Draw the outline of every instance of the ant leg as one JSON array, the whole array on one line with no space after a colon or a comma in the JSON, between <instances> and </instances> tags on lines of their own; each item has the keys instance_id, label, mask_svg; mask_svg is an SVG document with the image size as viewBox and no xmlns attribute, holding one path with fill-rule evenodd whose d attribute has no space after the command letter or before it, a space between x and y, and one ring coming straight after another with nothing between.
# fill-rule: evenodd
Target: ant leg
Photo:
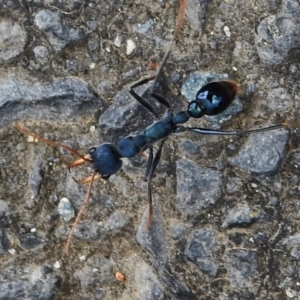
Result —
<instances>
[{"instance_id":1,"label":"ant leg","mask_svg":"<svg viewBox=\"0 0 300 300\"><path fill-rule=\"evenodd\" d=\"M73 178L76 183L79 184L85 184L91 182L92 179L95 180L99 178L101 178L100 174L97 173L94 177L93 175L87 177L80 180L79 181L74 178Z\"/></svg>"},{"instance_id":2,"label":"ant leg","mask_svg":"<svg viewBox=\"0 0 300 300\"><path fill-rule=\"evenodd\" d=\"M168 109L171 108L171 107L167 100L166 101L163 97L152 92L151 95L151 96L157 100L158 102L168 108Z\"/></svg>"},{"instance_id":3,"label":"ant leg","mask_svg":"<svg viewBox=\"0 0 300 300\"><path fill-rule=\"evenodd\" d=\"M192 127L188 127L178 126L176 129L175 133L181 133L179 132L189 131L194 132L198 134L209 135L240 135L249 134L257 132L263 132L282 128L286 128L289 127L287 123L282 123L280 124L279 124L267 127L254 129L244 130L234 130L230 131L222 130L217 130L205 128Z\"/></svg>"},{"instance_id":4,"label":"ant leg","mask_svg":"<svg viewBox=\"0 0 300 300\"><path fill-rule=\"evenodd\" d=\"M81 217L88 205L90 199L91 193L92 188L94 180L95 179L97 175L97 171L95 171L91 177L90 182L86 196L86 197L82 206L77 216L70 232L68 236L67 241L65 247L65 253L68 254L68 253L72 239L74 233L78 223L79 222Z\"/></svg>"},{"instance_id":5,"label":"ant leg","mask_svg":"<svg viewBox=\"0 0 300 300\"><path fill-rule=\"evenodd\" d=\"M157 83L158 78L169 56L174 45L179 32L182 26L184 18L186 2L186 0L180 0L180 5L177 19L177 23L175 27L173 37L170 45L168 50L165 54L163 58L162 62L156 76L152 76L152 77L142 80L139 82L135 84L130 88L129 93L152 114L155 118L159 118L158 114L157 114L149 103L148 103L134 91L134 87L135 88L142 85L147 83L152 80L154 80L154 81L151 88L151 92L150 94L161 104L167 107L168 108L170 108L170 104L163 98L160 96L153 93L155 87Z\"/></svg>"},{"instance_id":6,"label":"ant leg","mask_svg":"<svg viewBox=\"0 0 300 300\"><path fill-rule=\"evenodd\" d=\"M138 87L147 83L155 78L155 76L154 76L147 78L140 81L130 87L129 93L141 104L151 113L153 114L155 118L159 118L158 114L154 111L153 107L140 96L134 91L134 88ZM170 105L167 100L160 96L155 94L156 93L151 92L150 95L154 98L161 104L168 108L170 108Z\"/></svg>"},{"instance_id":7,"label":"ant leg","mask_svg":"<svg viewBox=\"0 0 300 300\"><path fill-rule=\"evenodd\" d=\"M155 79L152 85L151 90L152 94L157 82L157 81L167 60L175 43L177 37L182 26L184 19L185 9L187 0L180 0L180 5L177 18L177 23L175 27L173 36L169 47L163 58L158 71Z\"/></svg>"},{"instance_id":8,"label":"ant leg","mask_svg":"<svg viewBox=\"0 0 300 300\"><path fill-rule=\"evenodd\" d=\"M158 119L159 117L157 113L149 103L147 102L140 96L134 91L134 88L138 87L147 83L155 78L155 76L153 76L148 78L147 78L138 82L132 86L130 87L129 92L134 98L150 112L154 117Z\"/></svg>"},{"instance_id":9,"label":"ant leg","mask_svg":"<svg viewBox=\"0 0 300 300\"><path fill-rule=\"evenodd\" d=\"M153 215L153 208L152 191L151 180L155 171L160 160L163 146L165 140L162 140L156 153L154 159L153 158L153 148L154 147L150 146L150 151L148 163L145 176L147 180L148 186L148 195L149 207L149 211L147 223L146 228L148 230L150 229Z\"/></svg>"}]
</instances>

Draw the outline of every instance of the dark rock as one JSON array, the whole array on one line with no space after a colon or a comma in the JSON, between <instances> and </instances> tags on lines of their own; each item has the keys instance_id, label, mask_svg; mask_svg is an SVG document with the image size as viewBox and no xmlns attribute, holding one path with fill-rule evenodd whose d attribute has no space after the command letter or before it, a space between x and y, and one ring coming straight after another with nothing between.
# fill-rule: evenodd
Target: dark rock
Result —
<instances>
[{"instance_id":1,"label":"dark rock","mask_svg":"<svg viewBox=\"0 0 300 300\"><path fill-rule=\"evenodd\" d=\"M210 228L204 228L193 232L189 237L186 249L186 254L187 258L199 267L201 271L210 276L216 276L217 272L218 272L219 264L215 257L215 253L217 249L217 244L214 231Z\"/></svg>"},{"instance_id":2,"label":"dark rock","mask_svg":"<svg viewBox=\"0 0 300 300\"><path fill-rule=\"evenodd\" d=\"M252 172L260 174L271 174L275 172L278 168L281 162L283 157L286 144L288 140L288 135L287 131L280 129L281 130L268 131L250 135L250 136L246 142L240 150L238 155L230 159L231 164L240 168L248 172Z\"/></svg>"},{"instance_id":3,"label":"dark rock","mask_svg":"<svg viewBox=\"0 0 300 300\"><path fill-rule=\"evenodd\" d=\"M258 280L259 276L257 261L257 250L235 249L225 250L225 266L227 270L228 277L230 281L232 286L238 289L242 289L247 287L255 291L259 288L259 284L255 286L255 282Z\"/></svg>"},{"instance_id":4,"label":"dark rock","mask_svg":"<svg viewBox=\"0 0 300 300\"><path fill-rule=\"evenodd\" d=\"M68 26L58 13L47 10L40 10L36 15L34 21L35 25L41 30L45 33L48 38L49 42L56 51L62 50L66 45L72 41L81 40L85 38L87 34L84 32L83 28L77 28L73 29Z\"/></svg>"},{"instance_id":5,"label":"dark rock","mask_svg":"<svg viewBox=\"0 0 300 300\"><path fill-rule=\"evenodd\" d=\"M0 277L0 299L29 299L46 300L50 300L54 299L61 286L62 281L61 277L54 272L52 268L46 266L41 267L31 265L18 270L18 274L19 280L15 279L16 274L11 266L7 267L5 271L5 278L3 271ZM45 273L45 267L49 270Z\"/></svg>"},{"instance_id":6,"label":"dark rock","mask_svg":"<svg viewBox=\"0 0 300 300\"><path fill-rule=\"evenodd\" d=\"M21 246L22 247L26 249L33 249L39 247L43 242L42 238L39 236L38 236L36 232L27 232L29 233L20 234L19 237L20 242Z\"/></svg>"},{"instance_id":7,"label":"dark rock","mask_svg":"<svg viewBox=\"0 0 300 300\"><path fill-rule=\"evenodd\" d=\"M195 163L185 159L181 159L176 162L177 186L177 195L174 202L178 210L192 215L197 215L201 210L206 208L216 203L221 195L221 185L222 181L220 172L213 170L201 167Z\"/></svg>"},{"instance_id":8,"label":"dark rock","mask_svg":"<svg viewBox=\"0 0 300 300\"><path fill-rule=\"evenodd\" d=\"M4 228L0 227L0 256L1 256L7 253L7 251L10 247L10 243L7 236L6 232Z\"/></svg>"}]
</instances>

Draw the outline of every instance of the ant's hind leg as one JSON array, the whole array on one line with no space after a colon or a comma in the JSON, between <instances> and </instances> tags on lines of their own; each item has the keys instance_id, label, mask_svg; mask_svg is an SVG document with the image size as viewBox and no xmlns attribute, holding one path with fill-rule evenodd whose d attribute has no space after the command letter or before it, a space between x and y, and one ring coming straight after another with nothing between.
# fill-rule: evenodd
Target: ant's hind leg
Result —
<instances>
[{"instance_id":1,"label":"ant's hind leg","mask_svg":"<svg viewBox=\"0 0 300 300\"><path fill-rule=\"evenodd\" d=\"M146 230L149 230L151 226L153 214L153 209L152 190L151 181L153 177L155 171L160 160L163 146L164 142L164 139L160 144L158 149L155 155L155 157L153 157L153 148L151 145L149 148L150 152L147 167L145 176L147 180L148 188L148 192L149 210L147 223L146 228Z\"/></svg>"},{"instance_id":2,"label":"ant's hind leg","mask_svg":"<svg viewBox=\"0 0 300 300\"><path fill-rule=\"evenodd\" d=\"M155 76L153 76L148 78L147 78L138 82L132 86L130 87L129 92L134 98L150 112L155 118L159 118L158 114L157 113L149 103L144 99L136 93L134 89L147 83L155 78Z\"/></svg>"}]
</instances>

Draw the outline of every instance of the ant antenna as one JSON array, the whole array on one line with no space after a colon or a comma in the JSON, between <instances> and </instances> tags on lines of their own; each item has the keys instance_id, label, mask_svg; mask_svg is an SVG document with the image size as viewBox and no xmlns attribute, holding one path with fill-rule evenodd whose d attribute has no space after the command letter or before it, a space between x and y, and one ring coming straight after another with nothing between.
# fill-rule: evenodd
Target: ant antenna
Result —
<instances>
[{"instance_id":1,"label":"ant antenna","mask_svg":"<svg viewBox=\"0 0 300 300\"><path fill-rule=\"evenodd\" d=\"M87 157L82 155L76 151L69 147L65 145L49 140L38 135L30 132L28 131L16 124L12 125L19 131L29 136L31 136L39 140L55 147L61 147L67 151L77 156L83 160L87 162L91 162L93 161L87 158Z\"/></svg>"},{"instance_id":2,"label":"ant antenna","mask_svg":"<svg viewBox=\"0 0 300 300\"><path fill-rule=\"evenodd\" d=\"M177 18L177 22L176 26L174 30L173 37L169 47L166 53L165 53L159 68L154 81L151 88L150 92L154 93L153 92L156 85L159 77L165 64L167 60L176 41L176 39L181 28L184 20L185 9L186 5L186 0L180 0L180 5Z\"/></svg>"}]
</instances>

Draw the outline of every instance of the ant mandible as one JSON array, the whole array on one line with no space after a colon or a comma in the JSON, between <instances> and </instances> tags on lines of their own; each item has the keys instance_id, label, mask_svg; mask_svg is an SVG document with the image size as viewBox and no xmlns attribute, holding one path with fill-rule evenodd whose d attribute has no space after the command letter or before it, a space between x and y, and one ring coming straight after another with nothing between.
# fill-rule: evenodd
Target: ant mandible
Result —
<instances>
[{"instance_id":1,"label":"ant mandible","mask_svg":"<svg viewBox=\"0 0 300 300\"><path fill-rule=\"evenodd\" d=\"M112 175L118 172L122 165L122 158L131 158L141 153L146 150L149 150L149 154L145 177L147 181L149 208L146 230L150 229L153 213L153 207L151 181L160 160L164 143L170 135L189 131L197 134L220 135L239 135L272 130L287 127L285 123L263 128L237 131L228 131L218 130L196 127L185 127L181 125L185 123L191 118L200 118L204 116L210 116L217 115L225 111L231 104L238 92L238 86L235 82L227 81L210 82L201 88L196 95L195 100L189 103L187 109L174 114L168 101L162 97L153 92L157 80L174 44L179 31L183 23L186 0L181 0L178 17L171 44L163 59L156 76L145 79L133 85L129 90L130 94L152 114L158 120L154 123L135 135L130 135L120 139L116 145L109 143L104 143L96 147L91 148L88 154L84 156L67 146L52 141L30 132L15 124L14 127L21 132L56 147L61 147L80 158L69 165L69 169L88 162L93 165L94 171L92 175L77 182L80 184L89 183L88 189L85 200L76 218L67 240L65 248L67 254L68 252L75 229L83 213L88 205L94 180L99 177L106 180ZM162 119L149 103L135 92L135 87L137 87L145 84L154 79L151 91L151 96L167 109ZM158 149L154 155L153 145L159 142Z\"/></svg>"}]
</instances>

